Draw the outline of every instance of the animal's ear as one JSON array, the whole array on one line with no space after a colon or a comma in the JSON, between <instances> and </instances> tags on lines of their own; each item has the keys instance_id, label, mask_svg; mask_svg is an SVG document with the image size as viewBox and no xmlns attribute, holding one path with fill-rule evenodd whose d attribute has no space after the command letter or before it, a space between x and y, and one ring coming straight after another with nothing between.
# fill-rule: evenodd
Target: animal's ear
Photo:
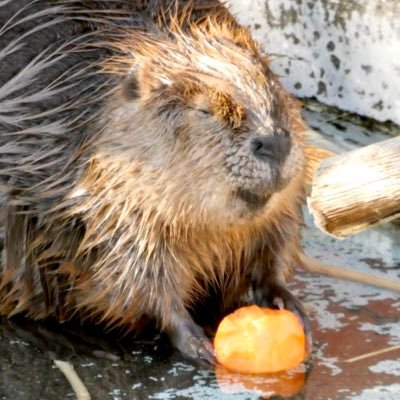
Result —
<instances>
[{"instance_id":1,"label":"animal's ear","mask_svg":"<svg viewBox=\"0 0 400 400\"><path fill-rule=\"evenodd\" d=\"M169 80L158 75L153 67L147 64L137 65L133 67L123 84L123 94L127 100L134 100L155 93L160 92L173 84Z\"/></svg>"},{"instance_id":2,"label":"animal's ear","mask_svg":"<svg viewBox=\"0 0 400 400\"><path fill-rule=\"evenodd\" d=\"M128 76L123 83L122 90L124 98L128 100L135 100L140 97L140 93L138 76L135 72L131 72Z\"/></svg>"}]
</instances>

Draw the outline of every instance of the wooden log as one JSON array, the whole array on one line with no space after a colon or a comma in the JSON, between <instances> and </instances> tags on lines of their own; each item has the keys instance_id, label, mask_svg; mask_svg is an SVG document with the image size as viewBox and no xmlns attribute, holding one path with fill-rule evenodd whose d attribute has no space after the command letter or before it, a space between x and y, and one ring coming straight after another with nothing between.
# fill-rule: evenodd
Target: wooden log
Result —
<instances>
[{"instance_id":1,"label":"wooden log","mask_svg":"<svg viewBox=\"0 0 400 400\"><path fill-rule=\"evenodd\" d=\"M399 136L322 161L314 178L311 195L308 199L308 206L316 224L322 231L338 238L342 238L383 222L389 221L400 216L400 136Z\"/></svg>"}]
</instances>

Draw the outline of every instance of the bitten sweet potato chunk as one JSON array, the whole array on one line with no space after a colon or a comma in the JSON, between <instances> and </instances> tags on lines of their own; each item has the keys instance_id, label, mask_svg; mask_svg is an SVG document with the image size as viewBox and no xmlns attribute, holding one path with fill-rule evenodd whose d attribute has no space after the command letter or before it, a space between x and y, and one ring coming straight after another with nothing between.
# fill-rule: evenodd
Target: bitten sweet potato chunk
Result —
<instances>
[{"instance_id":1,"label":"bitten sweet potato chunk","mask_svg":"<svg viewBox=\"0 0 400 400\"><path fill-rule=\"evenodd\" d=\"M239 309L224 318L218 328L214 341L214 345L218 362L231 371L254 374L273 373L293 368L305 360L307 355L305 334L302 325L294 314L287 310L280 310L261 308L257 306L248 306Z\"/></svg>"}]
</instances>

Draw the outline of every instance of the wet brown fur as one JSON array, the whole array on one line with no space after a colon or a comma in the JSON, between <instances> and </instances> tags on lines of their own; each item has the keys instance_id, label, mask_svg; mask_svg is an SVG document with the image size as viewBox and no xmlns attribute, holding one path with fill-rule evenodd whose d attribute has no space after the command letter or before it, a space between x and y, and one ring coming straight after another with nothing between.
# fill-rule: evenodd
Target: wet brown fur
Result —
<instances>
[{"instance_id":1,"label":"wet brown fur","mask_svg":"<svg viewBox=\"0 0 400 400\"><path fill-rule=\"evenodd\" d=\"M57 12L61 19L71 19L74 24L95 25L100 31L93 40L84 40L81 51L98 49L105 55L87 66L85 73L77 72L76 86L82 88L87 75L101 76L100 91L66 98L59 110L48 108L53 120L43 120L37 110L34 120L51 130L51 134L41 136L42 146L29 145L35 133L26 114L16 126L0 116L0 182L4 189L3 211L6 215L5 231L6 243L0 290L0 313L10 316L19 313L37 319L51 317L63 320L75 317L132 329L144 315L153 318L167 331L182 319L191 319L190 314L211 290L218 292L221 310L237 304L252 284L263 288L269 282L284 283L300 249L299 238L305 167L302 155L305 127L299 113L299 106L281 87L269 70L267 60L259 55L257 46L246 29L238 26L227 10L216 1L198 0L185 7L180 3L156 1L128 2L99 2L54 1L63 8ZM268 194L272 196L266 205L252 210L235 197L236 179L234 173L228 177L224 159L237 156L221 155L223 132L229 132L229 140L234 143L251 131L250 123L268 118L265 129L278 120L291 132L295 148L285 184ZM228 165L246 185L253 185L240 158ZM242 85L249 85L246 96L229 91L237 72ZM208 62L225 56L228 80ZM89 116L79 113L88 102L94 106ZM78 51L71 43L60 51ZM55 139L55 127L61 128L61 138ZM58 125L61 115L70 119ZM18 151L8 150L11 143ZM24 145L30 149L22 155Z\"/></svg>"}]
</instances>

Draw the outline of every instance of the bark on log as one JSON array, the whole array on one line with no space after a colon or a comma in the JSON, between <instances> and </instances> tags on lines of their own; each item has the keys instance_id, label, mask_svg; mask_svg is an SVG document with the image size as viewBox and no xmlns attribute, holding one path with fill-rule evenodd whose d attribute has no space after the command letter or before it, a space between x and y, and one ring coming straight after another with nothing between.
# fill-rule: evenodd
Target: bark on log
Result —
<instances>
[{"instance_id":1,"label":"bark on log","mask_svg":"<svg viewBox=\"0 0 400 400\"><path fill-rule=\"evenodd\" d=\"M400 136L322 161L313 182L311 195L308 200L308 206L316 224L322 231L338 238L342 238L378 224L400 217Z\"/></svg>"}]
</instances>

